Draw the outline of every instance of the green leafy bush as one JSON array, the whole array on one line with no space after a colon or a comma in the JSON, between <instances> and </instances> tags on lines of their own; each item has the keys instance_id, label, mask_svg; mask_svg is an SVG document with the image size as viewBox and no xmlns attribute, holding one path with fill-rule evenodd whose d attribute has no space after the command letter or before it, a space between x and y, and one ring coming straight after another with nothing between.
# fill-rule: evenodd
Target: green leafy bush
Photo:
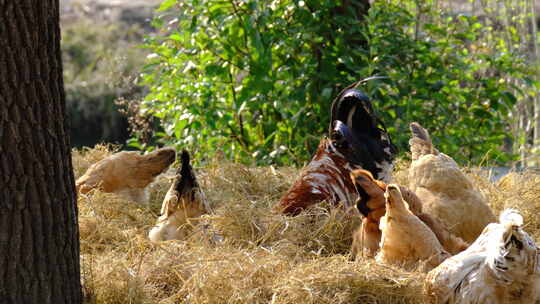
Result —
<instances>
[{"instance_id":1,"label":"green leafy bush","mask_svg":"<svg viewBox=\"0 0 540 304\"><path fill-rule=\"evenodd\" d=\"M461 160L480 161L489 150L490 156L501 162L509 160L512 155L500 149L506 136L508 113L518 97L519 89L510 79L520 78L527 72L522 61L506 51L504 43L487 50L474 42L490 38L491 29L471 17L445 15L431 7L428 2L420 9L411 1L375 1L367 16L362 16L362 4L358 1L310 1L276 0L272 1L168 0L161 5L161 17L154 22L161 34L147 39L146 45L152 52L142 80L150 89L141 111L159 118L164 131L155 134L162 142L190 148L201 158L220 153L237 161L280 164L299 163L308 160L328 125L330 103L339 90L354 81L374 75L386 75L389 79L369 82L363 88L373 99L394 140L402 151L407 151L408 123L416 120L432 131L437 145L444 151Z\"/></svg>"},{"instance_id":2,"label":"green leafy bush","mask_svg":"<svg viewBox=\"0 0 540 304\"><path fill-rule=\"evenodd\" d=\"M379 110L389 126L389 131L402 150L408 150L407 143L409 137L408 126L411 121L417 121L428 128L433 135L436 145L443 151L462 161L477 163L487 157L495 162L504 163L515 157L503 148L504 140L510 138L509 115L518 98L524 98L521 88L515 85L515 81L535 72L528 70L523 57L509 52L506 43L494 34L492 26L480 23L475 16L443 15L427 5L421 13L426 20L421 24L416 24L420 18L397 6L387 5L373 7L367 20L369 51L364 60L367 72L384 74L391 79L387 85L371 88L370 94L378 103ZM487 45L489 39L496 43Z\"/></svg>"}]
</instances>

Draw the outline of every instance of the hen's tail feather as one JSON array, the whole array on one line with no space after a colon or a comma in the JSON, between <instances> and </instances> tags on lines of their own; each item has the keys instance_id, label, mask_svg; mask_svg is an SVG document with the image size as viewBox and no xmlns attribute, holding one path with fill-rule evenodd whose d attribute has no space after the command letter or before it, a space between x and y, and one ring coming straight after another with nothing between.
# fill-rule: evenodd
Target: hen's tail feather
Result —
<instances>
[{"instance_id":1,"label":"hen's tail feather","mask_svg":"<svg viewBox=\"0 0 540 304\"><path fill-rule=\"evenodd\" d=\"M181 155L181 171L179 172L186 172L186 170L189 170L190 164L190 156L188 151L186 150L182 150Z\"/></svg>"},{"instance_id":2,"label":"hen's tail feather","mask_svg":"<svg viewBox=\"0 0 540 304\"><path fill-rule=\"evenodd\" d=\"M331 119L329 128L330 134L333 127L333 123L335 120L339 120L346 124L353 132L357 131L357 126L353 125L351 119L357 114L365 113L365 121L362 121L363 127L368 130L377 128L377 123L371 101L363 92L353 89L348 89L352 86L349 86L341 92L333 101L331 107Z\"/></svg>"},{"instance_id":3,"label":"hen's tail feather","mask_svg":"<svg viewBox=\"0 0 540 304\"><path fill-rule=\"evenodd\" d=\"M508 208L510 209L506 209L500 214L499 218L499 222L504 225L518 226L522 226L523 224L523 218L516 209L514 209Z\"/></svg>"},{"instance_id":4,"label":"hen's tail feather","mask_svg":"<svg viewBox=\"0 0 540 304\"><path fill-rule=\"evenodd\" d=\"M356 88L359 82L352 84L340 92L338 96L332 101L329 134L334 134L336 121L339 121L346 126L357 142L353 143L349 142L353 148L355 156L349 156L348 161L355 165L371 171L374 176L379 179L389 179L388 172L395 157L397 150L393 144L384 124L377 116L374 110L373 105L369 97L364 93Z\"/></svg>"},{"instance_id":5,"label":"hen's tail feather","mask_svg":"<svg viewBox=\"0 0 540 304\"><path fill-rule=\"evenodd\" d=\"M417 137L424 140L425 141L431 143L431 140L429 134L426 129L423 128L420 124L416 122L412 122L410 125L411 132L412 132L414 137Z\"/></svg>"},{"instance_id":6,"label":"hen's tail feather","mask_svg":"<svg viewBox=\"0 0 540 304\"><path fill-rule=\"evenodd\" d=\"M190 164L190 156L187 150L183 150L181 154L181 165L178 170L177 173L176 183L175 187L177 191L181 194L190 191L194 188L198 186L195 175L192 168Z\"/></svg>"},{"instance_id":7,"label":"hen's tail feather","mask_svg":"<svg viewBox=\"0 0 540 304\"><path fill-rule=\"evenodd\" d=\"M412 133L412 137L409 141L412 157L412 161L416 160L422 156L430 154L437 155L438 153L437 149L433 145L428 131L416 122L410 123L410 128Z\"/></svg>"}]
</instances>

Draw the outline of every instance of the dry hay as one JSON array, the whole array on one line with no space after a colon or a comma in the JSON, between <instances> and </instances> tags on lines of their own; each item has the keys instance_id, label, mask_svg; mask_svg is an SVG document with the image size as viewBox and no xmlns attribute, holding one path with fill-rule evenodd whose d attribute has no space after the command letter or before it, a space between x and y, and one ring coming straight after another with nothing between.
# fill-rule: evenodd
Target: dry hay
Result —
<instances>
[{"instance_id":1,"label":"dry hay","mask_svg":"<svg viewBox=\"0 0 540 304\"><path fill-rule=\"evenodd\" d=\"M170 182L166 176L159 176L149 189L151 199L147 206L125 200L113 194L93 191L79 198L79 218L81 241L81 260L84 289L89 303L262 303L425 303L421 292L424 274L376 264L373 260L367 258L352 262L349 253L352 232L359 224L358 219L350 217L341 210L322 204L296 217L287 217L275 213L273 207L297 176L299 170L291 168L253 168L217 160L203 168L196 168L196 173L215 213L203 216L187 240L152 244L147 239L147 234L159 214L161 203ZM489 200L496 213L506 207L515 207L523 214L527 224L526 230L536 237L540 235L540 221L535 215L538 211L540 192L539 177L530 173L508 175L495 186L473 171L469 175ZM85 151L73 151L74 170L77 178L94 162L111 154L110 147L99 146ZM406 182L405 161L397 174L397 179Z\"/></svg>"},{"instance_id":2,"label":"dry hay","mask_svg":"<svg viewBox=\"0 0 540 304\"><path fill-rule=\"evenodd\" d=\"M537 243L540 239L540 217L538 216L540 209L540 175L536 172L527 171L520 173L513 172L500 179L489 196L492 203L492 207L498 212L510 207L517 209L523 215L525 222L524 229L534 238Z\"/></svg>"},{"instance_id":3,"label":"dry hay","mask_svg":"<svg viewBox=\"0 0 540 304\"><path fill-rule=\"evenodd\" d=\"M73 168L76 179L84 174L89 167L93 164L109 156L118 151L119 147L113 145L101 144L97 144L94 148L90 148L86 147L80 150L73 149L72 154Z\"/></svg>"}]
</instances>

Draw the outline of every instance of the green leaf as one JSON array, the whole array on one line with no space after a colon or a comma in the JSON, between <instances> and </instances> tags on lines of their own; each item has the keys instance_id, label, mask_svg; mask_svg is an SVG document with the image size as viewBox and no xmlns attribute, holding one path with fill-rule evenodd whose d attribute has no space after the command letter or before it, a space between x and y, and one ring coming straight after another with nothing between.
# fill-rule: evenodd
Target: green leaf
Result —
<instances>
[{"instance_id":1,"label":"green leaf","mask_svg":"<svg viewBox=\"0 0 540 304\"><path fill-rule=\"evenodd\" d=\"M183 41L182 35L181 37L178 33L174 33L176 34L169 35L168 38L171 40L180 42Z\"/></svg>"},{"instance_id":2,"label":"green leaf","mask_svg":"<svg viewBox=\"0 0 540 304\"><path fill-rule=\"evenodd\" d=\"M177 0L164 0L160 5L158 9L155 11L160 12L161 12L165 11L169 9L174 5L176 4Z\"/></svg>"}]
</instances>

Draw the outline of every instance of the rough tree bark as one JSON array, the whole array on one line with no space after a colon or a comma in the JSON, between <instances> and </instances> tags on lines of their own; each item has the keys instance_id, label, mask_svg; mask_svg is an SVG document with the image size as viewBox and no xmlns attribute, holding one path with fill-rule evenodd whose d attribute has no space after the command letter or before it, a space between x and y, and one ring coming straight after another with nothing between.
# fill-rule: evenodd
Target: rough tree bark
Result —
<instances>
[{"instance_id":1,"label":"rough tree bark","mask_svg":"<svg viewBox=\"0 0 540 304\"><path fill-rule=\"evenodd\" d=\"M65 107L65 101L60 48L59 9L58 0L0 0L0 303L81 303L81 295L79 256L79 245L76 198Z\"/></svg>"}]
</instances>

